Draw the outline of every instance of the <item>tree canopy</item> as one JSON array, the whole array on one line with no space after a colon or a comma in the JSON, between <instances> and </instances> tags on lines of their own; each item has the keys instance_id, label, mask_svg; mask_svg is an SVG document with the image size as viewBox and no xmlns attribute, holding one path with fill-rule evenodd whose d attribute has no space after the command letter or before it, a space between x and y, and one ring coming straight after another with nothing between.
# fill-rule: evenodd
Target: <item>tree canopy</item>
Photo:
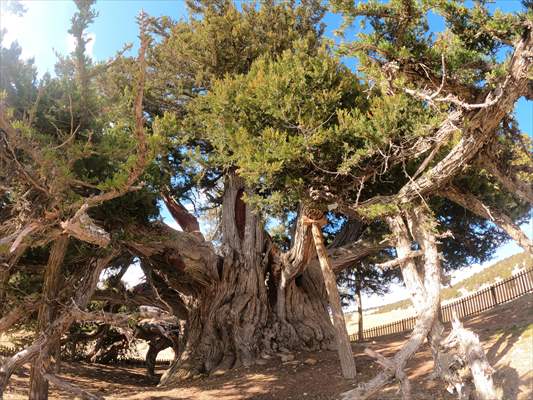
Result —
<instances>
[{"instance_id":1,"label":"tree canopy","mask_svg":"<svg viewBox=\"0 0 533 400\"><path fill-rule=\"evenodd\" d=\"M73 53L59 57L55 74L38 77L33 60L22 60L20 46L1 47L0 108L0 290L3 312L0 327L4 330L37 314L36 339L28 351L5 362L0 373L0 386L4 389L13 370L26 361L32 361L31 398L47 398L46 381L53 379L50 355L57 350L62 335L78 336L88 324L119 326L126 331L148 314L163 321L158 326L178 354L161 383L254 363L261 355L279 351L328 349L341 344L337 313L340 309L334 273L362 282L386 279L380 269L397 269L410 290L419 318L411 339L393 360L396 369L389 368L345 398L365 398L394 377L408 394L403 366L427 337L432 346L436 365L445 351L438 311L442 270L489 259L499 245L511 238L531 254L533 245L518 225L531 215L533 167L531 138L521 131L512 110L520 98L532 99L533 10L526 1L522 13L491 12L484 0L469 6L455 0L329 1L262 1L238 6L229 0L188 0L189 18L138 16L140 51L134 58L122 50L110 61L96 63L86 55L87 28L97 17L93 0L78 0L70 31L77 41ZM323 16L331 10L344 18L340 45L324 36ZM128 293L119 280L135 259L146 276L146 283ZM201 217L212 219L218 233L212 242L201 231ZM175 230L161 222L161 206L165 204L181 229ZM445 30L432 33L428 21L430 13L443 19ZM106 287L96 288L101 272L111 274ZM357 61L353 71L344 64L346 57ZM364 265L353 278L345 269ZM350 29L356 22L363 25L354 38ZM180 344L172 330L181 325Z\"/></svg>"}]
</instances>

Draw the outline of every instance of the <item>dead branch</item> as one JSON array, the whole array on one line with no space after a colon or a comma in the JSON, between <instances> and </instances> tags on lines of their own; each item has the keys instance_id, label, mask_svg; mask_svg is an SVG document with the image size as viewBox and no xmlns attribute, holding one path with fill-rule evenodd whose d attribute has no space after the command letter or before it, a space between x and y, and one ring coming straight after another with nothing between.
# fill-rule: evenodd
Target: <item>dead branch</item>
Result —
<instances>
[{"instance_id":1,"label":"dead branch","mask_svg":"<svg viewBox=\"0 0 533 400\"><path fill-rule=\"evenodd\" d=\"M486 98L485 102L476 104L471 104L461 100L453 95L449 94L445 97L437 97L440 91L435 92L414 90L412 89L404 88L405 92L415 97L417 97L431 104L436 103L450 103L466 110L472 110L488 108L498 103L501 98L509 80L507 78L498 90L496 95L491 91Z\"/></svg>"},{"instance_id":2,"label":"dead branch","mask_svg":"<svg viewBox=\"0 0 533 400\"><path fill-rule=\"evenodd\" d=\"M4 392L11 376L14 371L37 356L41 352L48 352L50 345L65 332L75 320L75 319L70 309L66 309L50 324L48 328L39 335L32 344L5 361L0 368L0 393ZM84 308L88 303L93 294L102 271L112 260L118 256L118 251L112 251L110 254L94 261L92 266L86 268L74 289L73 302L79 309Z\"/></svg>"},{"instance_id":3,"label":"dead branch","mask_svg":"<svg viewBox=\"0 0 533 400\"><path fill-rule=\"evenodd\" d=\"M521 229L514 223L510 217L501 211L494 208L490 208L477 198L477 197L470 193L459 190L457 187L450 186L446 189L439 191L439 195L444 197L459 205L477 215L492 221L500 227L527 252L533 255L533 243Z\"/></svg>"},{"instance_id":4,"label":"dead branch","mask_svg":"<svg viewBox=\"0 0 533 400\"><path fill-rule=\"evenodd\" d=\"M397 258L383 263L377 264L376 263L376 267L380 268L385 270L400 266L403 266L407 260L422 256L423 256L423 252L420 250L416 250L418 251L412 251L409 253L405 255L400 258Z\"/></svg>"},{"instance_id":5,"label":"dead branch","mask_svg":"<svg viewBox=\"0 0 533 400\"><path fill-rule=\"evenodd\" d=\"M71 219L60 223L63 230L63 232L80 240L89 243L97 245L101 247L107 247L111 240L109 233L95 224L94 222L87 213L89 206L86 202L80 208Z\"/></svg>"},{"instance_id":6,"label":"dead branch","mask_svg":"<svg viewBox=\"0 0 533 400\"><path fill-rule=\"evenodd\" d=\"M480 400L498 400L499 396L494 386L492 375L494 372L488 361L478 336L469 330L465 329L454 312L452 323L452 329L449 335L442 343L443 347L448 349L455 348L458 350L459 356L463 359L470 369L475 387Z\"/></svg>"},{"instance_id":7,"label":"dead branch","mask_svg":"<svg viewBox=\"0 0 533 400\"><path fill-rule=\"evenodd\" d=\"M165 203L175 221L179 224L183 231L195 234L202 238L204 238L200 230L200 226L197 218L192 215L182 204L169 193L165 191L162 196Z\"/></svg>"},{"instance_id":8,"label":"dead branch","mask_svg":"<svg viewBox=\"0 0 533 400\"><path fill-rule=\"evenodd\" d=\"M490 174L495 177L500 184L510 192L516 194L523 200L533 204L533 186L516 178L511 175L500 170L496 163L486 156L478 158L478 164L485 169Z\"/></svg>"},{"instance_id":9,"label":"dead branch","mask_svg":"<svg viewBox=\"0 0 533 400\"><path fill-rule=\"evenodd\" d=\"M0 332L4 332L12 326L22 319L27 317L34 311L38 308L41 303L40 299L29 299L18 305L10 311L0 319Z\"/></svg>"},{"instance_id":10,"label":"dead branch","mask_svg":"<svg viewBox=\"0 0 533 400\"><path fill-rule=\"evenodd\" d=\"M41 373L43 377L55 386L62 390L73 394L73 395L85 400L103 400L104 397L97 395L93 394L74 385L58 377L57 375L49 373L42 369Z\"/></svg>"}]
</instances>

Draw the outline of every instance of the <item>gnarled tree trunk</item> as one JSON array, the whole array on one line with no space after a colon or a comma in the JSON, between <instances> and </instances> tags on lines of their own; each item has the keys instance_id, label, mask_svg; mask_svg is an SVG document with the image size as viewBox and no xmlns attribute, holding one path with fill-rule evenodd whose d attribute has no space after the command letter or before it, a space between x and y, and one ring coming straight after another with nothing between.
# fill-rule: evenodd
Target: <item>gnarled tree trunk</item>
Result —
<instances>
[{"instance_id":1,"label":"gnarled tree trunk","mask_svg":"<svg viewBox=\"0 0 533 400\"><path fill-rule=\"evenodd\" d=\"M317 265L303 271L287 282L283 290L278 290L280 283L279 260L272 250L272 244L265 232L259 216L243 202L244 186L242 179L231 174L226 181L222 215L222 254L217 267L218 275L214 281L201 287L189 301L188 340L183 352L161 379L161 384L167 384L199 374L210 373L222 373L229 368L252 365L259 357L275 352L301 349L316 350L324 348L331 349L334 345L332 325L328 313L323 280Z\"/></svg>"}]
</instances>

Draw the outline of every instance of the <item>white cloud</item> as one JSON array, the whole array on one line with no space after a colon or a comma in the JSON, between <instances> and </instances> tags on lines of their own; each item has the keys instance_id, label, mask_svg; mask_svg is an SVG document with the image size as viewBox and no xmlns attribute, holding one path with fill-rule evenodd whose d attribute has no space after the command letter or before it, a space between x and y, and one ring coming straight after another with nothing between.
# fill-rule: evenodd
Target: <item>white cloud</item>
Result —
<instances>
[{"instance_id":1,"label":"white cloud","mask_svg":"<svg viewBox=\"0 0 533 400\"><path fill-rule=\"evenodd\" d=\"M85 34L85 38L89 40L88 41L86 45L86 55L94 59L94 54L93 52L94 46L96 39L96 34L92 32ZM66 48L68 53L70 53L74 51L76 46L76 38L70 34L67 34L66 39Z\"/></svg>"},{"instance_id":2,"label":"white cloud","mask_svg":"<svg viewBox=\"0 0 533 400\"><path fill-rule=\"evenodd\" d=\"M40 75L47 71L53 73L55 64L57 60L56 51L62 54L66 54L65 41L65 34L69 28L71 15L76 11L75 3L53 0L24 0L23 4L27 11L21 17L4 11L0 17L0 29L6 29L7 33L3 41L3 46L8 47L16 40L22 49L21 59L34 58ZM54 23L50 24L52 18Z\"/></svg>"}]
</instances>

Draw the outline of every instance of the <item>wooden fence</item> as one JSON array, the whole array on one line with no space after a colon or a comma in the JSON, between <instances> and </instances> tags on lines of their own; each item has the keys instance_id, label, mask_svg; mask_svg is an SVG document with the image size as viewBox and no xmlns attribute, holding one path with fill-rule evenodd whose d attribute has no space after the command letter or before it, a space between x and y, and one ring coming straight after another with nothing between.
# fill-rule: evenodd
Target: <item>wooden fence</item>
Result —
<instances>
[{"instance_id":1,"label":"wooden fence","mask_svg":"<svg viewBox=\"0 0 533 400\"><path fill-rule=\"evenodd\" d=\"M454 311L460 319L492 308L500 304L510 301L530 292L533 292L533 269L529 269L504 280L496 283L489 287L472 294L459 299L446 305L441 308L443 322L450 322ZM363 331L363 339L367 339L377 337L410 331L414 328L416 321L416 316L372 328ZM358 334L351 334L350 341L358 341Z\"/></svg>"},{"instance_id":2,"label":"wooden fence","mask_svg":"<svg viewBox=\"0 0 533 400\"><path fill-rule=\"evenodd\" d=\"M443 322L450 322L454 310L459 318L462 318L476 314L517 298L528 293L533 292L533 268L522 272L468 296L459 299L446 305L441 308ZM363 331L363 339L366 339L383 336L405 332L413 330L416 321L416 317L411 317L369 329ZM10 346L2 346L0 343L0 356L10 356L20 350ZM145 362L143 359L134 357L125 359L118 362L133 363ZM358 335L354 334L349 336L351 341L358 341ZM158 364L164 364L169 363L173 360L157 360Z\"/></svg>"}]
</instances>

